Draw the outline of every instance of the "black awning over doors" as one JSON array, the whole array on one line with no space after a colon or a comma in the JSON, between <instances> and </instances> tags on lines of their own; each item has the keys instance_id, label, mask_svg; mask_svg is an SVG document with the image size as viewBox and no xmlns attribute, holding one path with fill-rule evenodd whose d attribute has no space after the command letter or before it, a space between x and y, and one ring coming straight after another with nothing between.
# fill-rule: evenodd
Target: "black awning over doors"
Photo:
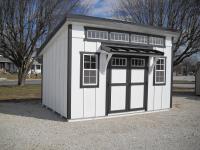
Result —
<instances>
[{"instance_id":1,"label":"black awning over doors","mask_svg":"<svg viewBox=\"0 0 200 150\"><path fill-rule=\"evenodd\" d=\"M101 46L101 50L103 50L108 53L115 54L126 55L130 55L147 56L163 56L164 54L165 53L157 50L153 50L153 47L151 46L138 46L126 45L110 44L102 44Z\"/></svg>"}]
</instances>

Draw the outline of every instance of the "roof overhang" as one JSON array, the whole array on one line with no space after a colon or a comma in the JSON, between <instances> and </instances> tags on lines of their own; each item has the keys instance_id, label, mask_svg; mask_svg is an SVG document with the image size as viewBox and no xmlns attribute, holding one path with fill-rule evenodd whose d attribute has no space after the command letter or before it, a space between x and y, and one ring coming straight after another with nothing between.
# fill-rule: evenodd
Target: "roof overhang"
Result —
<instances>
[{"instance_id":1,"label":"roof overhang","mask_svg":"<svg viewBox=\"0 0 200 150\"><path fill-rule=\"evenodd\" d=\"M102 50L113 55L117 54L118 55L128 55L145 56L155 56L153 57L159 56L163 56L164 54L165 53L157 50L154 50L152 46L140 46L126 45L110 44L102 44L101 46L101 50Z\"/></svg>"}]
</instances>

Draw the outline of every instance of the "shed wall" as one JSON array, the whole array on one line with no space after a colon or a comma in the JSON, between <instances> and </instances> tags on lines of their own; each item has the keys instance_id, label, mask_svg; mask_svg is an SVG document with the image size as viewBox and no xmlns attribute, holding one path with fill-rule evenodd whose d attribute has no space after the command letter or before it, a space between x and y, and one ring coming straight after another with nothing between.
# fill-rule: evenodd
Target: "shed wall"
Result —
<instances>
[{"instance_id":1,"label":"shed wall","mask_svg":"<svg viewBox=\"0 0 200 150\"><path fill-rule=\"evenodd\" d=\"M106 94L105 96L106 90L106 70L104 69L103 62L105 63L105 59L107 59L103 56L100 56L99 73L99 87L97 88L80 88L80 52L97 52L101 44L102 43L96 42L90 42L84 41L85 36L84 33L84 27L81 25L74 25L73 23L72 30L72 72L71 87L72 91L71 96L71 117L72 119L83 118L94 117L105 116L105 110Z\"/></svg>"},{"instance_id":2,"label":"shed wall","mask_svg":"<svg viewBox=\"0 0 200 150\"><path fill-rule=\"evenodd\" d=\"M71 96L71 119L83 118L105 116L106 94L106 70L104 65L106 60L105 56L101 55L100 57L99 80L99 88L80 88L80 51L91 52L96 52L99 50L101 43L99 42L90 42L84 40L85 36L84 31L84 25L76 24L74 23L72 26L72 80L71 87L72 91ZM172 46L171 37L166 37L166 47L162 48L154 47L155 50L161 51L165 53L166 61L166 85L162 85L156 86L153 85L153 63L154 57L149 57L148 90L148 95L147 110L150 111L165 109L170 108L170 103L171 81L171 61L172 57L171 56L172 52L171 50Z\"/></svg>"},{"instance_id":3,"label":"shed wall","mask_svg":"<svg viewBox=\"0 0 200 150\"><path fill-rule=\"evenodd\" d=\"M44 51L43 58L43 97L42 104L46 106L57 112L63 116L67 117L67 49L68 43L67 45L68 37L67 39L68 33L68 27L66 23L56 34L46 46Z\"/></svg>"},{"instance_id":4,"label":"shed wall","mask_svg":"<svg viewBox=\"0 0 200 150\"><path fill-rule=\"evenodd\" d=\"M171 84L171 69L172 49L171 51L172 46L171 37L167 37L166 40L166 47L164 48L157 48L155 47L154 49L161 51L165 53L164 55L166 58L166 85L153 85L153 81L154 75L153 77L154 67L153 69L154 58L152 57L149 58L149 71L148 82L149 80L148 87L148 103L147 110L150 111L158 110L162 109L166 109L170 108L170 102Z\"/></svg>"}]
</instances>

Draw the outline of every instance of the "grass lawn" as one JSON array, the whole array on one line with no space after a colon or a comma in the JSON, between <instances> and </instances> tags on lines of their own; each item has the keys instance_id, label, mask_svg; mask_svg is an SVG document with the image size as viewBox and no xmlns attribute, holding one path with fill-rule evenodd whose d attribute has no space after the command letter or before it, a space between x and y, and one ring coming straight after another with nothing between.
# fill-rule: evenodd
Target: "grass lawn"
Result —
<instances>
[{"instance_id":1,"label":"grass lawn","mask_svg":"<svg viewBox=\"0 0 200 150\"><path fill-rule=\"evenodd\" d=\"M3 100L23 100L36 99L40 99L41 97L41 85L26 85L22 87L18 86L0 86L0 101Z\"/></svg>"},{"instance_id":2,"label":"grass lawn","mask_svg":"<svg viewBox=\"0 0 200 150\"><path fill-rule=\"evenodd\" d=\"M16 73L10 74L12 73L0 73L0 78L5 78L9 80L17 80L17 74ZM27 79L41 79L41 74L35 75L36 74L31 74L30 77L31 78L27 77Z\"/></svg>"},{"instance_id":3,"label":"grass lawn","mask_svg":"<svg viewBox=\"0 0 200 150\"><path fill-rule=\"evenodd\" d=\"M195 81L191 81L179 80L175 80L174 79L173 84L195 84Z\"/></svg>"}]
</instances>

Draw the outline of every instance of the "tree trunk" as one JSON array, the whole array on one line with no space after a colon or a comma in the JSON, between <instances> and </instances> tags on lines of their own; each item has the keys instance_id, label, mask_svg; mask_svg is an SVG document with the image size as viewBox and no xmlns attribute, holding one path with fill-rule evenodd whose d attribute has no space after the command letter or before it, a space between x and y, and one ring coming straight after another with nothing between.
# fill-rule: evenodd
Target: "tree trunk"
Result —
<instances>
[{"instance_id":1,"label":"tree trunk","mask_svg":"<svg viewBox=\"0 0 200 150\"><path fill-rule=\"evenodd\" d=\"M25 84L26 77L26 73L23 71L21 70L23 69L19 69L18 74L18 86L24 86Z\"/></svg>"}]
</instances>

